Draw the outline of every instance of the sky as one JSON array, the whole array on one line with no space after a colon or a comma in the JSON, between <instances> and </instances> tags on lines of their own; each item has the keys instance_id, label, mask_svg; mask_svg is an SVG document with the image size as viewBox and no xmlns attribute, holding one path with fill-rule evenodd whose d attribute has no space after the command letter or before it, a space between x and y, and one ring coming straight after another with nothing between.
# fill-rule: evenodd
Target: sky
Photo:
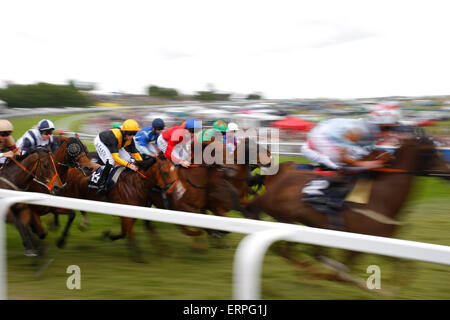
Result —
<instances>
[{"instance_id":1,"label":"sky","mask_svg":"<svg viewBox=\"0 0 450 320\"><path fill-rule=\"evenodd\" d=\"M72 79L84 82L95 82L98 90L105 92L119 91L138 94L146 93L146 88L150 85L174 88L185 94L212 88L217 91L246 95L257 91L270 99L313 98L357 98L399 95L403 96L444 95L450 94L450 20L448 16L450 1L349 1L343 0L291 1L237 0L176 1L170 0L122 1L76 0L55 1L41 0L37 1L1 0L0 5L0 85L4 86L7 81L20 84L43 82L63 84Z\"/></svg>"}]
</instances>

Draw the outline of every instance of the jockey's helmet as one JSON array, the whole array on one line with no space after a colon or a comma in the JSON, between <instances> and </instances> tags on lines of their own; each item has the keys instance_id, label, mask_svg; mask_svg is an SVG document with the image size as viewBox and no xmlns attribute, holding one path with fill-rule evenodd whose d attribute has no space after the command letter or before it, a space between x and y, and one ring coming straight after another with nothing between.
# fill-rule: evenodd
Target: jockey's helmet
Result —
<instances>
[{"instance_id":1,"label":"jockey's helmet","mask_svg":"<svg viewBox=\"0 0 450 320\"><path fill-rule=\"evenodd\" d=\"M225 132L227 131L227 125L225 121L221 120L218 120L214 122L212 128L220 131Z\"/></svg>"},{"instance_id":2,"label":"jockey's helmet","mask_svg":"<svg viewBox=\"0 0 450 320\"><path fill-rule=\"evenodd\" d=\"M136 121L132 119L128 119L122 123L121 130L124 132L133 132L135 133L140 130L139 125Z\"/></svg>"},{"instance_id":3,"label":"jockey's helmet","mask_svg":"<svg viewBox=\"0 0 450 320\"><path fill-rule=\"evenodd\" d=\"M111 128L114 129L120 129L121 125L121 123L119 122L112 122L111 124Z\"/></svg>"},{"instance_id":4,"label":"jockey's helmet","mask_svg":"<svg viewBox=\"0 0 450 320\"><path fill-rule=\"evenodd\" d=\"M152 121L152 128L158 130L163 130L165 126L165 124L163 120L159 118L157 118Z\"/></svg>"},{"instance_id":5,"label":"jockey's helmet","mask_svg":"<svg viewBox=\"0 0 450 320\"><path fill-rule=\"evenodd\" d=\"M401 114L400 109L393 109L395 108L390 109L386 108L387 109L381 109L372 111L369 116L369 121L376 124L381 125L395 124L400 120L401 116Z\"/></svg>"},{"instance_id":6,"label":"jockey's helmet","mask_svg":"<svg viewBox=\"0 0 450 320\"><path fill-rule=\"evenodd\" d=\"M185 129L192 130L197 128L198 129L202 128L202 124L201 121L196 118L190 118L186 120L185 125L184 124Z\"/></svg>"},{"instance_id":7,"label":"jockey's helmet","mask_svg":"<svg viewBox=\"0 0 450 320\"><path fill-rule=\"evenodd\" d=\"M239 129L237 124L233 122L231 122L228 124L227 131L238 131Z\"/></svg>"},{"instance_id":8,"label":"jockey's helmet","mask_svg":"<svg viewBox=\"0 0 450 320\"><path fill-rule=\"evenodd\" d=\"M38 130L42 132L45 131L51 130L55 130L55 127L52 121L47 119L44 119L40 121L37 126Z\"/></svg>"},{"instance_id":9,"label":"jockey's helmet","mask_svg":"<svg viewBox=\"0 0 450 320\"><path fill-rule=\"evenodd\" d=\"M14 130L13 126L11 122L5 119L0 119L0 130L1 132L12 131Z\"/></svg>"}]
</instances>

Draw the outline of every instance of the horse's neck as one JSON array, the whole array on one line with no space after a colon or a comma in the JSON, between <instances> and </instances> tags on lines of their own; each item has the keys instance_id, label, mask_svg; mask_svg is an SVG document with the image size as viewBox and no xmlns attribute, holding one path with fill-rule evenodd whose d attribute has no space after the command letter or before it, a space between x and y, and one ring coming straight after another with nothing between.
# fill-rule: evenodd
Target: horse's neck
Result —
<instances>
[{"instance_id":1,"label":"horse's neck","mask_svg":"<svg viewBox=\"0 0 450 320\"><path fill-rule=\"evenodd\" d=\"M67 180L67 175L69 167L65 165L61 165L63 164L67 164L68 160L67 159L66 148L61 145L58 149L56 153L54 155L55 165L56 163L58 173L62 182L65 183Z\"/></svg>"},{"instance_id":2,"label":"horse's neck","mask_svg":"<svg viewBox=\"0 0 450 320\"><path fill-rule=\"evenodd\" d=\"M376 194L368 206L383 214L392 217L396 216L400 211L407 199L413 183L414 173L418 168L419 162L418 155L418 149L407 146L399 149L394 155L396 157L391 168L403 170L405 171L398 173L386 172L388 173L380 173L378 177L375 181L372 189Z\"/></svg>"},{"instance_id":3,"label":"horse's neck","mask_svg":"<svg viewBox=\"0 0 450 320\"><path fill-rule=\"evenodd\" d=\"M0 172L0 176L8 180L18 187L22 189L26 189L34 177L22 169L16 164L11 160L8 164L4 166ZM27 170L32 171L34 162L27 158L21 163ZM28 156L31 157L33 156Z\"/></svg>"}]
</instances>

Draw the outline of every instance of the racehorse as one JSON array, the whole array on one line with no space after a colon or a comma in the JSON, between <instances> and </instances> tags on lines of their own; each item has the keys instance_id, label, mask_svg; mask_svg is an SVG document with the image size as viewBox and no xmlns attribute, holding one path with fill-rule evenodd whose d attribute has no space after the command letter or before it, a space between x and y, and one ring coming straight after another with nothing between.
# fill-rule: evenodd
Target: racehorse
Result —
<instances>
[{"instance_id":1,"label":"racehorse","mask_svg":"<svg viewBox=\"0 0 450 320\"><path fill-rule=\"evenodd\" d=\"M170 192L170 189L177 179L177 173L172 163L161 153L157 157L136 163L142 170L135 172L129 169L125 169L120 175L115 185L110 188L106 195L98 194L96 190L91 189L87 186L91 177L86 177L78 170L69 168L67 179L68 183L65 192L65 196L86 199L101 201L105 201L122 204L141 206L152 206L149 194L151 191L158 190L157 192ZM130 246L132 255L135 260L139 262L143 261L140 251L137 245L133 230L135 219L133 218L121 217L122 232L118 235L111 235L110 232L105 232L104 236L114 240L123 238L127 238ZM155 237L154 230L150 230Z\"/></svg>"},{"instance_id":2,"label":"racehorse","mask_svg":"<svg viewBox=\"0 0 450 320\"><path fill-rule=\"evenodd\" d=\"M419 136L404 141L400 147L396 150L387 168L376 169L371 173L372 185L370 195L366 204L352 203L348 202L343 211L339 213L344 231L386 237L392 237L400 224L397 220L397 216L407 199L415 175L441 176L448 178L449 174L449 168L442 156L436 150L432 141L427 136ZM247 208L253 218L259 218L260 212L265 212L280 222L291 223L301 223L308 226L328 229L333 228L326 214L317 211L301 200L301 192L306 183L316 177L313 171L290 171L286 174L282 174L267 185L265 193L254 198ZM289 251L278 246L279 253L297 266L312 272L311 268L307 264L292 257ZM315 272L313 274L340 280L355 282L350 275L346 274L344 269L339 268L337 274L325 275ZM344 265L350 265L360 253L348 251ZM324 261L331 260L315 255Z\"/></svg>"},{"instance_id":3,"label":"racehorse","mask_svg":"<svg viewBox=\"0 0 450 320\"><path fill-rule=\"evenodd\" d=\"M58 194L63 186L56 167L54 156L48 148L37 148L29 151L26 155L8 160L0 170L0 188L22 191L27 190L33 181L41 186L52 194ZM22 238L23 244L25 248L25 255L30 256L37 256L28 228L32 215L29 206L24 204L16 204L11 207L7 216L7 221L15 224Z\"/></svg>"},{"instance_id":4,"label":"racehorse","mask_svg":"<svg viewBox=\"0 0 450 320\"><path fill-rule=\"evenodd\" d=\"M239 146L245 149L244 154L245 158L238 162L238 149L232 151L231 163L226 164L226 160L227 151L222 141L202 142L202 153L208 146L212 151L210 156L215 157L215 151L221 152L223 158L218 155L222 163L212 163L208 164L202 156L202 164L193 164L188 168L179 167L178 172L179 180L175 186L175 190L164 203L160 194L152 193L152 201L157 207L189 212L206 214L208 210L217 215L226 216L227 211L234 210L242 212L246 209L240 204L248 193L247 177L250 165L250 157L249 153L254 151L247 140ZM184 227L180 227L183 233L190 236L198 236L202 234L202 229L194 231ZM213 230L205 230L211 235L215 237L220 237L220 232ZM256 165L261 164L262 153L255 156ZM267 150L261 148L260 150L267 154ZM191 146L191 150L194 150L194 141Z\"/></svg>"},{"instance_id":5,"label":"racehorse","mask_svg":"<svg viewBox=\"0 0 450 320\"><path fill-rule=\"evenodd\" d=\"M67 186L67 174L69 168L74 168L80 171L85 176L89 176L99 165L92 163L87 156L87 147L80 141L78 137L74 137L68 138L60 136L55 136L55 140L59 147L55 154L55 161L57 165L58 172L62 182ZM47 234L42 227L40 217L51 212L55 214L55 217L60 214L68 214L68 220L61 236L57 241L57 246L61 248L65 245L67 236L72 223L75 218L75 212L71 210L59 208L53 208L46 206L31 205L32 215L33 220L31 225L34 232L37 233L40 239L44 239ZM30 185L29 191L38 192L46 192L46 190L39 184L32 182ZM60 195L64 196L64 189Z\"/></svg>"}]
</instances>

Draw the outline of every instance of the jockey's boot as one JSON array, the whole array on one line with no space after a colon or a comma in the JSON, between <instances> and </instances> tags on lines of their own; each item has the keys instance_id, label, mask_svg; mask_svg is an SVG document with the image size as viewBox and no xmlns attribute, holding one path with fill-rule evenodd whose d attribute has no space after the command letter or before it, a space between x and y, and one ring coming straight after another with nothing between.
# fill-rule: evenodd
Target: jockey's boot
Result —
<instances>
[{"instance_id":1,"label":"jockey's boot","mask_svg":"<svg viewBox=\"0 0 450 320\"><path fill-rule=\"evenodd\" d=\"M113 167L109 162L107 159L107 163L106 163L101 176L99 180L97 185L98 187L97 193L100 194L106 194L107 190L107 180L110 172Z\"/></svg>"}]
</instances>

